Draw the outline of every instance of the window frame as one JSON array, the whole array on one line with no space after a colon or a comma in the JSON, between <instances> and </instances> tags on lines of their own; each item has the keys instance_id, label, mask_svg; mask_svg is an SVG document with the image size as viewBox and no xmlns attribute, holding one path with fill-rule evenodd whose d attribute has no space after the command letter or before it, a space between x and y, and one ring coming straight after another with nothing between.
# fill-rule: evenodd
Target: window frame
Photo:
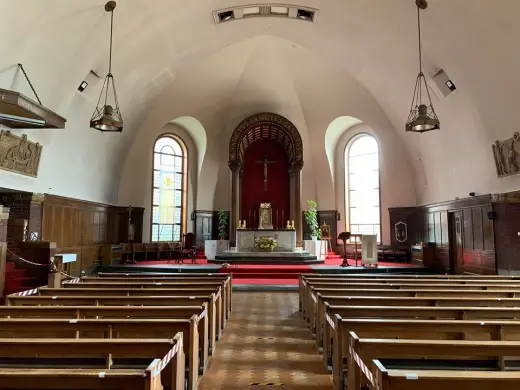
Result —
<instances>
[{"instance_id":1,"label":"window frame","mask_svg":"<svg viewBox=\"0 0 520 390\"><path fill-rule=\"evenodd\" d=\"M188 150L186 144L182 138L175 134L169 133L163 133L156 138L152 146L151 193L151 198L150 205L151 203L150 218L150 242L153 243L176 242L182 242L184 234L185 234L187 225L187 209L188 173ZM154 184L155 170L156 172L155 161L155 156L159 153L155 149L158 142L164 138L170 138L179 144L182 151L182 179L181 204L180 241L175 241L171 240L167 241L154 241L153 228L156 225L160 226L160 223L154 223L153 219L154 209L158 205L154 205L154 189L157 189Z\"/></svg>"},{"instance_id":2,"label":"window frame","mask_svg":"<svg viewBox=\"0 0 520 390\"><path fill-rule=\"evenodd\" d=\"M376 142L378 157L378 192L379 214L379 239L377 243L379 246L383 242L382 227L381 191L381 150L379 142L375 135L367 132L363 132L355 135L350 138L347 143L343 155L343 159L345 166L345 173L344 177L345 181L345 204L347 217L345 223L346 231L351 232L351 218L350 173L350 152L353 144L359 139L367 136L372 138Z\"/></svg>"}]
</instances>

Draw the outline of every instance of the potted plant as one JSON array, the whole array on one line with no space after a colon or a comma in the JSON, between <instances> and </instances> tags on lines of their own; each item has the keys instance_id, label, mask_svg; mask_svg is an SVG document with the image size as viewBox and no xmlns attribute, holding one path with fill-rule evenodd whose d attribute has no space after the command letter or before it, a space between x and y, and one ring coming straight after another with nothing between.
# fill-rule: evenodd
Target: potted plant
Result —
<instances>
[{"instance_id":1,"label":"potted plant","mask_svg":"<svg viewBox=\"0 0 520 390\"><path fill-rule=\"evenodd\" d=\"M308 200L308 209L304 211L304 216L308 227L310 231L312 241L313 240L318 240L321 236L321 232L319 226L317 214L317 202L310 200Z\"/></svg>"},{"instance_id":2,"label":"potted plant","mask_svg":"<svg viewBox=\"0 0 520 390\"><path fill-rule=\"evenodd\" d=\"M228 214L226 211L222 210L221 209L218 213L218 219L219 223L218 228L218 233L220 240L225 240L227 235Z\"/></svg>"},{"instance_id":3,"label":"potted plant","mask_svg":"<svg viewBox=\"0 0 520 390\"><path fill-rule=\"evenodd\" d=\"M278 243L275 239L271 237L264 236L256 239L256 244L260 251L268 252L272 252L274 248L278 245Z\"/></svg>"}]
</instances>

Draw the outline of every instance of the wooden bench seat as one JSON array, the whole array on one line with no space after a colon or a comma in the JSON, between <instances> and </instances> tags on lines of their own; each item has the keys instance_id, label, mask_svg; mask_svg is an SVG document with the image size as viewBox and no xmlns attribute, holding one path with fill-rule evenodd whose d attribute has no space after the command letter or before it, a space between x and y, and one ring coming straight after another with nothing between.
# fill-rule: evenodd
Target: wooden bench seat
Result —
<instances>
[{"instance_id":1,"label":"wooden bench seat","mask_svg":"<svg viewBox=\"0 0 520 390\"><path fill-rule=\"evenodd\" d=\"M219 288L218 293L212 293L212 289L196 289L192 290L164 289L108 289L99 290L93 289L71 288L64 289L60 288L54 289L55 288L39 287L34 295L24 296L21 298L28 298L37 296L48 297L55 301L59 298L68 297L113 297L117 298L121 297L132 298L142 297L154 302L149 304L143 303L141 304L153 306L161 305L169 298L187 298L191 300L195 297L209 294L207 299L208 303L208 313L211 323L215 320L216 328L216 335L217 339L221 337L221 332L224 327L224 315L223 302ZM15 294L7 296L7 305L22 304L30 304L25 301ZM102 305L98 300L93 303L86 303L83 305ZM168 304L166 301L167 306L175 306L175 303ZM179 302L179 305L187 304L190 305L190 303ZM43 300L39 300L37 304L42 304ZM126 305L131 303L123 303ZM66 302L62 300L59 302Z\"/></svg>"},{"instance_id":2,"label":"wooden bench seat","mask_svg":"<svg viewBox=\"0 0 520 390\"><path fill-rule=\"evenodd\" d=\"M0 319L0 338L24 338L28 337L49 338L95 339L102 338L114 339L121 338L131 338L144 339L157 338L162 339L174 337L180 331L183 335L183 348L188 361L188 389L194 390L198 387L199 367L199 326L197 316L193 316L189 319L71 319L45 319L41 318L29 319L24 318L8 319Z\"/></svg>"},{"instance_id":3,"label":"wooden bench seat","mask_svg":"<svg viewBox=\"0 0 520 390\"><path fill-rule=\"evenodd\" d=\"M511 356L520 357L520 341L484 341L438 340L425 340L367 339L359 338L355 332L350 332L348 344L349 345L348 390L361 390L361 385L375 385L374 379L378 373L372 371L372 360L389 359L412 359L421 361L428 360L471 360L475 359L484 360L490 360L502 372L505 368L502 364L504 357Z\"/></svg>"},{"instance_id":4,"label":"wooden bench seat","mask_svg":"<svg viewBox=\"0 0 520 390\"><path fill-rule=\"evenodd\" d=\"M11 295L7 297L7 305L10 306L105 306L135 306L137 307L150 306L158 307L163 306L178 306L201 305L208 302L208 316L210 339L210 343L214 348L216 341L220 338L221 331L217 325L218 315L219 311L215 307L213 294L209 296L173 297L152 297L146 296L142 297L114 296L77 296L73 297L65 296L21 296Z\"/></svg>"},{"instance_id":5,"label":"wooden bench seat","mask_svg":"<svg viewBox=\"0 0 520 390\"><path fill-rule=\"evenodd\" d=\"M330 364L332 339L331 334L331 321L337 315L344 319L352 318L359 319L363 318L414 319L432 320L432 326L434 326L434 321L439 319L454 320L488 320L492 319L497 320L515 320L520 318L520 308L467 307L444 307L384 306L332 306L325 302L325 318L322 330L321 344L317 344L323 347L323 358L326 365Z\"/></svg>"},{"instance_id":6,"label":"wooden bench seat","mask_svg":"<svg viewBox=\"0 0 520 390\"><path fill-rule=\"evenodd\" d=\"M214 324L210 329L209 324L209 316L206 315L208 303L204 302L199 306L71 306L0 306L0 318L56 318L79 319L122 318L155 318L188 319L196 314L203 327L199 330L201 351L202 350L201 358L203 362L207 361L206 353L212 355L216 338L209 331L215 332Z\"/></svg>"},{"instance_id":7,"label":"wooden bench seat","mask_svg":"<svg viewBox=\"0 0 520 390\"><path fill-rule=\"evenodd\" d=\"M459 390L463 389L480 390L517 390L520 382L520 372L504 372L472 371L462 372L458 371L438 370L388 370L384 366L378 359L373 362L375 366L375 378L378 390L436 390L440 389L447 390Z\"/></svg>"},{"instance_id":8,"label":"wooden bench seat","mask_svg":"<svg viewBox=\"0 0 520 390\"><path fill-rule=\"evenodd\" d=\"M64 288L87 288L94 289L117 288L130 288L153 289L177 289L179 286L181 290L187 287L192 288L213 288L218 294L218 287L221 287L223 299L223 309L225 314L224 321L224 327L226 319L228 319L231 308L232 290L231 278L228 276L224 278L209 278L201 280L199 279L171 278L138 280L133 278L121 279L117 279L83 278L78 281L73 282L71 281L62 283Z\"/></svg>"},{"instance_id":9,"label":"wooden bench seat","mask_svg":"<svg viewBox=\"0 0 520 390\"><path fill-rule=\"evenodd\" d=\"M324 282L331 281L336 281L340 282L345 281L354 282L359 280L361 282L390 282L394 281L398 283L405 280L409 283L416 281L429 280L443 282L454 281L466 282L477 281L499 283L516 282L520 281L520 276L488 275L428 275L384 274L358 275L351 274L299 274L299 309L305 319L305 308L303 303L308 293L307 289L316 281L320 281Z\"/></svg>"},{"instance_id":10,"label":"wooden bench seat","mask_svg":"<svg viewBox=\"0 0 520 390\"><path fill-rule=\"evenodd\" d=\"M360 338L378 338L423 339L426 334L430 340L464 340L497 341L520 341L520 321L496 320L488 320L484 321L474 320L414 320L392 319L344 319L337 314L333 320L334 327L333 332L334 336L332 364L334 388L336 390L342 389L344 366L349 364L350 351L348 341L351 332L355 332Z\"/></svg>"},{"instance_id":11,"label":"wooden bench seat","mask_svg":"<svg viewBox=\"0 0 520 390\"><path fill-rule=\"evenodd\" d=\"M42 388L57 389L62 388L93 389L104 388L108 384L114 389L134 388L129 386L126 380L137 380L136 389L162 389L163 387L174 390L185 390L185 361L182 333L178 333L173 339L158 339L140 340L130 339L108 340L100 339L82 340L60 339L0 339L0 389L29 389ZM94 387L89 387L90 375L85 378L80 372L97 373L98 379L110 379L106 384L92 382ZM142 369L127 369L122 366L135 365L144 359L150 362ZM80 365L80 369L70 370L71 363ZM26 378L32 378L32 385L26 382ZM62 387L62 383L67 383L70 387ZM40 380L49 385L42 386ZM52 378L56 378L57 383L52 382ZM152 387L144 387L145 382ZM21 379L22 384L14 381ZM137 371L141 375L134 375ZM120 358L125 360L119 363ZM49 366L58 366L50 369Z\"/></svg>"},{"instance_id":12,"label":"wooden bench seat","mask_svg":"<svg viewBox=\"0 0 520 390\"><path fill-rule=\"evenodd\" d=\"M123 274L119 273L100 273L95 276L82 277L80 280L81 283L95 283L107 281L136 281L153 282L157 283L166 280L177 281L175 280L192 281L218 280L223 281L223 292L228 301L226 318L229 318L229 314L232 308L232 275L227 273L183 273L179 274L165 273L127 273Z\"/></svg>"},{"instance_id":13,"label":"wooden bench seat","mask_svg":"<svg viewBox=\"0 0 520 390\"><path fill-rule=\"evenodd\" d=\"M465 298L501 298L499 299L520 297L520 292L505 290L473 290L457 289L452 286L441 289L372 289L313 289L311 293L311 299L307 299L305 303L306 308L306 313L309 313L307 317L307 321L314 334L316 330L316 321L318 301L317 293L321 293L324 296L349 296L353 297L358 296L393 297L418 297L437 298L455 296Z\"/></svg>"},{"instance_id":14,"label":"wooden bench seat","mask_svg":"<svg viewBox=\"0 0 520 390\"><path fill-rule=\"evenodd\" d=\"M158 390L163 389L159 379L153 375L155 369L160 362L159 360L155 360L151 365L144 370L136 369L114 369L110 370L88 369L30 369L8 368L0 369L0 389L5 390L23 389L30 390L95 390L99 389L122 390Z\"/></svg>"}]
</instances>

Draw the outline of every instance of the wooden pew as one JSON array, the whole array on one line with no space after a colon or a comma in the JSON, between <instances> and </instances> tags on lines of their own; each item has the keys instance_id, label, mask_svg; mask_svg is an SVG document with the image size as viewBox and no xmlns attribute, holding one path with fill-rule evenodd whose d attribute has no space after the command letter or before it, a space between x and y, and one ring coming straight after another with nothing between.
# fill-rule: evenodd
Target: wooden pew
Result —
<instances>
[{"instance_id":1,"label":"wooden pew","mask_svg":"<svg viewBox=\"0 0 520 390\"><path fill-rule=\"evenodd\" d=\"M508 290L471 290L459 289L455 286L445 286L441 289L351 289L315 289L311 286L311 297L305 305L307 306L306 312L309 313L307 321L312 332L315 333L316 329L316 320L318 300L317 293L321 293L324 296L365 296L388 297L430 297L428 298L451 296L455 294L460 297L469 298L511 298L520 297L520 291L517 292Z\"/></svg>"},{"instance_id":2,"label":"wooden pew","mask_svg":"<svg viewBox=\"0 0 520 390\"><path fill-rule=\"evenodd\" d=\"M214 286L220 284L224 298L223 302L226 316L225 315L224 320L228 319L232 303L232 280L230 274L202 274L201 277L194 276L154 277L145 277L141 276L137 277L105 277L101 278L97 277L82 277L79 281L62 283L64 287L71 287L80 286L83 288L104 288L105 285L122 286L126 287L140 285L144 288L166 288L173 287L178 285L194 287L199 286Z\"/></svg>"},{"instance_id":3,"label":"wooden pew","mask_svg":"<svg viewBox=\"0 0 520 390\"><path fill-rule=\"evenodd\" d=\"M135 387L128 388L159 390L164 387L174 390L185 390L185 361L182 333L177 333L173 339L134 340L130 339L108 340L100 339L82 340L60 339L0 339L0 357L4 365L8 364L10 368L0 368L0 389L13 389L58 388L100 389L111 383L111 388L124 389L135 384L119 381L117 373L123 374L136 372L136 368L129 369L123 368L129 364L128 359L151 359L147 369L140 369L141 377L134 378L132 374L127 376L129 380L136 380ZM108 383L97 383L94 377L82 373L95 373L100 381L108 378ZM73 370L69 368L71 364L77 364L79 369ZM47 366L63 366L51 369ZM65 387L64 382L70 387ZM125 359L119 363L119 359Z\"/></svg>"},{"instance_id":4,"label":"wooden pew","mask_svg":"<svg viewBox=\"0 0 520 390\"><path fill-rule=\"evenodd\" d=\"M118 296L50 296L38 296L34 295L24 296L20 296L14 294L7 296L7 305L10 306L139 306L179 306L202 305L208 301L208 316L210 337L210 345L215 346L216 342L220 335L220 330L216 321L219 312L215 307L215 301L213 295L207 296L173 297L168 297L146 296L140 297Z\"/></svg>"},{"instance_id":5,"label":"wooden pew","mask_svg":"<svg viewBox=\"0 0 520 390\"><path fill-rule=\"evenodd\" d=\"M325 303L334 306L348 305L349 306L410 306L443 307L495 307L499 308L516 307L520 307L520 298L461 298L453 295L444 297L429 298L421 297L408 298L400 297L352 297L348 296L342 297L323 296L318 292L317 297L316 332L316 342L318 347L322 347L323 338L326 321L325 320Z\"/></svg>"},{"instance_id":6,"label":"wooden pew","mask_svg":"<svg viewBox=\"0 0 520 390\"><path fill-rule=\"evenodd\" d=\"M465 282L476 281L491 282L495 283L502 282L520 282L520 276L486 275L418 275L394 274L363 274L359 275L349 274L299 274L299 308L305 319L305 308L303 303L307 294L307 287L317 280L328 281L355 281L357 280L365 282L391 281L394 280L398 282L406 279L408 282L425 280L442 281L460 281Z\"/></svg>"},{"instance_id":7,"label":"wooden pew","mask_svg":"<svg viewBox=\"0 0 520 390\"><path fill-rule=\"evenodd\" d=\"M210 310L210 316L215 316L217 331L217 337L219 338L224 327L224 320L225 316L222 296L220 286L215 294L213 288L184 288L178 287L173 289L163 288L105 288L101 290L86 288L57 288L39 287L37 293L42 296L54 296L58 297L75 296L116 296L139 297L145 296L150 297L189 297L193 296L211 294L210 300L214 301L215 312ZM210 301L210 306L214 305ZM6 299L10 300L11 296Z\"/></svg>"},{"instance_id":8,"label":"wooden pew","mask_svg":"<svg viewBox=\"0 0 520 390\"><path fill-rule=\"evenodd\" d=\"M210 342L216 338L211 338L209 332L209 317L207 314L207 301L199 306L86 306L4 306L0 306L0 318L56 318L79 319L122 318L155 318L188 319L196 315L201 325L199 328L200 344L202 352L200 357L201 365L207 363L208 359L208 355L212 355L215 346Z\"/></svg>"},{"instance_id":9,"label":"wooden pew","mask_svg":"<svg viewBox=\"0 0 520 390\"><path fill-rule=\"evenodd\" d=\"M364 283L360 284L352 282L352 283L333 285L317 283L312 284L306 283L304 289L302 297L302 317L308 321L312 313L312 295L322 291L326 292L330 291L332 295L341 291L360 290L358 291L369 290L424 290L438 290L455 289L466 290L499 291L520 292L520 284L486 284L485 283L468 285L457 282L451 283L447 282L443 283L390 283L392 284L375 282L373 283Z\"/></svg>"},{"instance_id":10,"label":"wooden pew","mask_svg":"<svg viewBox=\"0 0 520 390\"><path fill-rule=\"evenodd\" d=\"M350 332L348 345L349 345L348 390L361 390L361 384L368 384L375 388L376 383L374 379L377 374L369 369L373 360L386 359L414 359L424 362L424 359L464 360L477 358L481 360L491 360L497 364L497 368L503 371L505 367L500 367L501 358L508 356L520 357L520 341L500 341L496 342L488 341L433 340L360 339L355 332Z\"/></svg>"},{"instance_id":11,"label":"wooden pew","mask_svg":"<svg viewBox=\"0 0 520 390\"><path fill-rule=\"evenodd\" d=\"M24 337L88 339L109 338L131 338L144 339L157 338L162 339L171 337L180 332L183 334L183 349L188 358L188 390L197 390L199 373L199 351L198 318L194 315L189 320L179 319L70 319L45 319L41 318L29 319L24 318L8 319L0 319L0 338L20 338Z\"/></svg>"},{"instance_id":12,"label":"wooden pew","mask_svg":"<svg viewBox=\"0 0 520 390\"><path fill-rule=\"evenodd\" d=\"M520 372L516 371L512 372L466 371L468 372L437 370L388 370L378 359L373 362L374 366L376 386L377 390L436 390L440 389L447 390L458 390L462 389L481 390L517 390L520 382Z\"/></svg>"},{"instance_id":13,"label":"wooden pew","mask_svg":"<svg viewBox=\"0 0 520 390\"><path fill-rule=\"evenodd\" d=\"M446 319L457 320L487 320L491 319L498 320L517 320L520 316L520 308L472 307L445 307L411 306L332 306L325 302L325 308L323 332L322 342L319 346L323 346L323 355L324 363L328 366L329 362L332 342L331 335L331 328L330 324L335 315L339 315L342 319L354 318L358 319L365 318L417 319L430 320Z\"/></svg>"},{"instance_id":14,"label":"wooden pew","mask_svg":"<svg viewBox=\"0 0 520 390\"><path fill-rule=\"evenodd\" d=\"M360 338L388 338L411 339L422 339L426 333L431 340L461 340L459 339L490 341L520 341L520 321L494 320L481 321L477 320L435 320L371 319L344 319L336 315L333 322L334 326L333 365L333 381L335 390L343 389L343 380L344 364L349 364L349 351L348 339L350 332L355 332Z\"/></svg>"}]
</instances>

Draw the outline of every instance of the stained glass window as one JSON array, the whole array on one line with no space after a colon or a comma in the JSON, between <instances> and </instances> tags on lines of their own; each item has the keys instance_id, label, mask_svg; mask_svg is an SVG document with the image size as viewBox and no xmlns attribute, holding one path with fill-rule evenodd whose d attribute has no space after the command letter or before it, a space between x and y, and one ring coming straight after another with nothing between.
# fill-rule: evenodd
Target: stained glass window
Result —
<instances>
[{"instance_id":1,"label":"stained glass window","mask_svg":"<svg viewBox=\"0 0 520 390\"><path fill-rule=\"evenodd\" d=\"M165 135L157 140L154 147L153 176L152 211L152 223L151 242L164 242L181 241L183 230L183 223L185 211L185 189L186 161L187 155L185 146L180 139L170 135Z\"/></svg>"},{"instance_id":2,"label":"stained glass window","mask_svg":"<svg viewBox=\"0 0 520 390\"><path fill-rule=\"evenodd\" d=\"M349 216L347 230L354 234L373 234L378 236L378 242L381 242L380 213L379 159L379 149L377 141L373 136L366 134L362 134L353 138L347 147L345 156L346 174L346 202Z\"/></svg>"}]
</instances>

